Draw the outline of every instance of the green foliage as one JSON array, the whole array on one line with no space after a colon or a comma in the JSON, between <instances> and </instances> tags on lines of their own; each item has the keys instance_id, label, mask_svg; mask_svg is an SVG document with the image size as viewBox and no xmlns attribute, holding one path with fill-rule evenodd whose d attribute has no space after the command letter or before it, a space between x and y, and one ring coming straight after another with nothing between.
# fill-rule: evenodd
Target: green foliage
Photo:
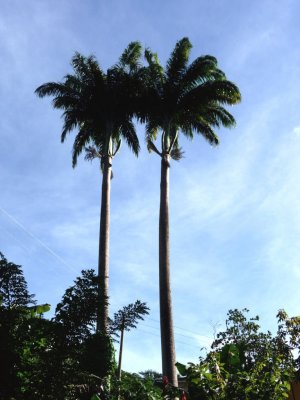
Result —
<instances>
[{"instance_id":1,"label":"green foliage","mask_svg":"<svg viewBox=\"0 0 300 400\"><path fill-rule=\"evenodd\" d=\"M29 294L27 287L27 283L23 275L22 267L10 262L0 252L0 292L1 296L0 315L0 361L0 398L7 399L17 395L22 384L22 380L19 374L22 361L22 353L29 327L29 319L30 315L28 305L34 303L33 299L34 295Z\"/></svg>"},{"instance_id":2,"label":"green foliage","mask_svg":"<svg viewBox=\"0 0 300 400\"><path fill-rule=\"evenodd\" d=\"M0 291L1 307L8 309L15 308L26 307L30 304L35 304L34 295L29 294L26 281L23 275L22 267L13 263L8 261L0 251Z\"/></svg>"},{"instance_id":3,"label":"green foliage","mask_svg":"<svg viewBox=\"0 0 300 400\"><path fill-rule=\"evenodd\" d=\"M278 331L274 337L270 332L262 333L258 324L258 316L248 319L245 313L249 311L245 309L242 311L230 309L226 323L227 329L223 332L218 333L211 350L206 357L200 357L200 364L176 365L180 374L186 376L190 399L246 400L282 400L288 397L291 384L295 379L299 358L294 358L293 351L299 353L300 345L300 317L289 318L283 310L278 313Z\"/></svg>"},{"instance_id":4,"label":"green foliage","mask_svg":"<svg viewBox=\"0 0 300 400\"><path fill-rule=\"evenodd\" d=\"M51 306L48 304L40 304L42 305L31 306L33 307L28 307L27 309L29 313L30 317L41 316L46 312L50 311Z\"/></svg>"},{"instance_id":5,"label":"green foliage","mask_svg":"<svg viewBox=\"0 0 300 400\"><path fill-rule=\"evenodd\" d=\"M97 277L94 270L90 269L81 271L81 276L76 278L73 285L66 290L60 303L57 305L54 320L61 329L61 335L64 346L64 360L66 376L65 386L67 386L68 398L72 399L85 399L89 400L92 395L98 392L103 384L103 379L110 375L114 374L115 367L114 350L110 337L95 332L97 313L98 296Z\"/></svg>"},{"instance_id":6,"label":"green foliage","mask_svg":"<svg viewBox=\"0 0 300 400\"><path fill-rule=\"evenodd\" d=\"M81 276L76 278L73 285L66 290L61 302L57 305L55 316L52 320L45 320L42 315L50 309L49 304L37 305L31 305L33 296L28 293L26 280L23 276L21 267L10 263L1 254L0 289L3 302L0 306L0 356L1 360L0 389L0 400L23 399L39 400L43 398L51 400L87 400L99 398L103 399L103 395L118 399L118 392L127 400L134 392L136 399L140 395L149 399L154 399L157 392L151 379L143 379L137 376L126 375L121 386L115 377L116 363L111 337L95 333L95 329L98 291L95 272L91 270L82 271ZM142 315L147 314L149 310L144 303L139 301L123 308L126 318L126 330L135 327L138 319L142 319Z\"/></svg>"},{"instance_id":7,"label":"green foliage","mask_svg":"<svg viewBox=\"0 0 300 400\"><path fill-rule=\"evenodd\" d=\"M118 392L121 400L161 400L161 390L155 384L154 380L150 378L141 378L139 375L135 374L124 373L122 377L122 381L118 383L116 381Z\"/></svg>"},{"instance_id":8,"label":"green foliage","mask_svg":"<svg viewBox=\"0 0 300 400\"><path fill-rule=\"evenodd\" d=\"M28 293L26 280L23 276L21 267L9 262L1 254L0 283L0 291L4 301L0 306L0 400L16 399L21 400L39 400L43 398L50 400L89 400L92 395L97 392L103 383L103 378L114 373L115 366L113 348L110 338L94 334L93 325L96 319L96 307L97 291L94 270L83 271L82 276L77 278L74 285L66 291L62 301L57 307L55 319L51 320L44 319L42 315L50 309L49 304L33 305L32 295Z\"/></svg>"},{"instance_id":9,"label":"green foliage","mask_svg":"<svg viewBox=\"0 0 300 400\"><path fill-rule=\"evenodd\" d=\"M85 339L95 332L95 326L97 315L97 300L98 296L97 277L93 269L81 270L81 276L77 277L73 285L66 289L61 301L56 307L54 320L62 326L66 336L66 340L69 345L78 345Z\"/></svg>"},{"instance_id":10,"label":"green foliage","mask_svg":"<svg viewBox=\"0 0 300 400\"><path fill-rule=\"evenodd\" d=\"M111 338L100 333L96 333L85 340L82 346L82 351L80 357L79 356L80 369L89 373L97 376L103 378L113 373L115 368L114 349Z\"/></svg>"},{"instance_id":11,"label":"green foliage","mask_svg":"<svg viewBox=\"0 0 300 400\"><path fill-rule=\"evenodd\" d=\"M43 313L49 310L49 304L32 306L32 297L27 290L27 284L20 267L10 263L1 255L0 277L5 276L0 282L0 290L4 301L0 308L0 398L4 400L38 400L42 399L55 400L159 400L162 395L166 399L177 397L185 400L186 395L182 390L174 388L167 382L157 384L157 380L161 380L161 375L152 371L145 371L139 375L123 373L122 382L115 377L114 351L110 337L94 333L93 326L96 317L94 311L88 312L89 307L95 307L96 290L95 275L92 270L82 271L82 275L75 280L74 285L67 290L53 320L44 320ZM287 398L299 367L300 331L300 317L289 318L284 309L277 313L278 327L276 335L266 332L261 332L258 317L248 318L246 309L241 311L237 310L229 310L226 322L226 330L217 334L210 351L205 357L200 357L199 363L185 365L177 363L179 374L185 377L188 388L188 400L283 400ZM143 315L149 313L145 303L138 301L122 309L128 312L128 328L132 328ZM82 314L79 319L72 305L81 307Z\"/></svg>"},{"instance_id":12,"label":"green foliage","mask_svg":"<svg viewBox=\"0 0 300 400\"><path fill-rule=\"evenodd\" d=\"M67 392L66 390L65 383L68 375L65 363L65 350L61 339L59 327L51 321L39 317L27 320L28 325L23 328L23 337L22 346L20 354L20 362L18 376L20 383L20 390L24 399L28 398L37 400L43 397L49 399L64 399Z\"/></svg>"}]
</instances>

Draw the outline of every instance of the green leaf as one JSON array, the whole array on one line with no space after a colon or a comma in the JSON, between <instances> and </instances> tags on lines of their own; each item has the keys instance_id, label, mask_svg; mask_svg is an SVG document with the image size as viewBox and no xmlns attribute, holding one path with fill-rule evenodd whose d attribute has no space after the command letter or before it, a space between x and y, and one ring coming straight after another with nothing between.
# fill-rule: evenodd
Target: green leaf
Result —
<instances>
[{"instance_id":1,"label":"green leaf","mask_svg":"<svg viewBox=\"0 0 300 400\"><path fill-rule=\"evenodd\" d=\"M37 305L36 308L36 312L39 314L46 312L48 312L50 309L50 305L48 304L45 304L41 305Z\"/></svg>"},{"instance_id":2,"label":"green leaf","mask_svg":"<svg viewBox=\"0 0 300 400\"><path fill-rule=\"evenodd\" d=\"M210 373L203 373L203 376L208 380L212 380L213 379L213 375Z\"/></svg>"},{"instance_id":3,"label":"green leaf","mask_svg":"<svg viewBox=\"0 0 300 400\"><path fill-rule=\"evenodd\" d=\"M90 400L100 400L100 398L97 394L93 394Z\"/></svg>"},{"instance_id":4,"label":"green leaf","mask_svg":"<svg viewBox=\"0 0 300 400\"><path fill-rule=\"evenodd\" d=\"M32 306L34 307L29 307L28 310L30 314L31 317L36 317L34 316L40 315L48 311L49 311L51 306L48 304L41 304L43 305Z\"/></svg>"},{"instance_id":5,"label":"green leaf","mask_svg":"<svg viewBox=\"0 0 300 400\"><path fill-rule=\"evenodd\" d=\"M229 365L236 366L240 364L239 349L235 344L226 344L221 351L222 361L229 364Z\"/></svg>"},{"instance_id":6,"label":"green leaf","mask_svg":"<svg viewBox=\"0 0 300 400\"><path fill-rule=\"evenodd\" d=\"M187 373L187 369L185 365L178 362L175 364L180 375L185 376Z\"/></svg>"}]
</instances>

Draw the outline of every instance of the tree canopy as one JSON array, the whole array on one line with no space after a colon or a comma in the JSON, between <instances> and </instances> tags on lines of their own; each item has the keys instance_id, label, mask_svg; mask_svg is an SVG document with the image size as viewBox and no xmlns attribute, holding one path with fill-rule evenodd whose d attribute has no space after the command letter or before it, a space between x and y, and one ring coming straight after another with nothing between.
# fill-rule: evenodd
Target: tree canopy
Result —
<instances>
[{"instance_id":1,"label":"tree canopy","mask_svg":"<svg viewBox=\"0 0 300 400\"><path fill-rule=\"evenodd\" d=\"M300 329L300 317L289 318L285 310L280 310L277 315L278 325L277 333L273 335L270 331L262 332L258 323L260 317L247 318L248 309L240 311L236 309L228 311L228 317L226 321L226 330L218 333L212 344L211 349L206 356L201 356L199 364L177 365L179 372L186 377L190 399L195 400L200 398L210 400L216 399L225 400L282 400L287 398L291 390L291 384L296 380L299 369Z\"/></svg>"}]
</instances>

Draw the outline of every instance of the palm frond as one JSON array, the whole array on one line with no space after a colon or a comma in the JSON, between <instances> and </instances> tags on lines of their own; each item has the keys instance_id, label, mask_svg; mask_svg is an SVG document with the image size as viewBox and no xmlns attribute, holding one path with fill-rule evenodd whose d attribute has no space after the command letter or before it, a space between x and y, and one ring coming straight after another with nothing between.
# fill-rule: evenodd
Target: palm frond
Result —
<instances>
[{"instance_id":1,"label":"palm frond","mask_svg":"<svg viewBox=\"0 0 300 400\"><path fill-rule=\"evenodd\" d=\"M140 43L141 42L136 41L135 42L131 42L124 51L119 60L119 62L118 66L124 69L124 68L128 67L131 72L131 70L135 70L139 67L140 63L140 60L142 52L142 47Z\"/></svg>"},{"instance_id":2,"label":"palm frond","mask_svg":"<svg viewBox=\"0 0 300 400\"><path fill-rule=\"evenodd\" d=\"M194 121L191 125L192 129L198 134L200 134L212 145L218 145L219 141L218 137L214 131L208 123L200 117L198 119Z\"/></svg>"},{"instance_id":3,"label":"palm frond","mask_svg":"<svg viewBox=\"0 0 300 400\"><path fill-rule=\"evenodd\" d=\"M66 89L66 94L72 92L70 93L76 94L78 95L81 91L82 90L82 86L84 83L81 78L77 75L67 74L64 78L64 83L63 83Z\"/></svg>"},{"instance_id":4,"label":"palm frond","mask_svg":"<svg viewBox=\"0 0 300 400\"><path fill-rule=\"evenodd\" d=\"M114 156L119 152L121 145L122 142L121 137L120 139L114 142L113 145L112 157L116 157Z\"/></svg>"},{"instance_id":5,"label":"palm frond","mask_svg":"<svg viewBox=\"0 0 300 400\"><path fill-rule=\"evenodd\" d=\"M191 123L197 116L195 115L191 117L189 114L190 113L187 113L183 115L180 115L181 119L179 123L177 124L179 125L182 132L187 139L192 140L194 136L193 129Z\"/></svg>"},{"instance_id":6,"label":"palm frond","mask_svg":"<svg viewBox=\"0 0 300 400\"><path fill-rule=\"evenodd\" d=\"M185 107L189 105L193 106L204 105L210 102L215 102L219 104L227 104L231 105L239 103L241 100L241 96L239 90L235 84L227 80L216 80L212 81L207 81L201 85L198 86L187 93L182 100L185 106Z\"/></svg>"},{"instance_id":7,"label":"palm frond","mask_svg":"<svg viewBox=\"0 0 300 400\"><path fill-rule=\"evenodd\" d=\"M77 98L71 95L66 94L68 95L57 96L53 99L52 104L54 108L59 109L68 110L76 108L79 108L80 104Z\"/></svg>"},{"instance_id":8,"label":"palm frond","mask_svg":"<svg viewBox=\"0 0 300 400\"><path fill-rule=\"evenodd\" d=\"M176 129L174 128L171 135L171 139L170 146L168 152L170 155L173 160L178 161L183 157L183 153L182 148L179 147L179 130L177 126Z\"/></svg>"},{"instance_id":9,"label":"palm frond","mask_svg":"<svg viewBox=\"0 0 300 400\"><path fill-rule=\"evenodd\" d=\"M208 55L199 57L195 60L187 67L186 72L183 78L182 82L182 86L189 89L203 83L207 81L216 80L226 79L224 72L217 68L217 60L215 57Z\"/></svg>"},{"instance_id":10,"label":"palm frond","mask_svg":"<svg viewBox=\"0 0 300 400\"><path fill-rule=\"evenodd\" d=\"M159 62L158 56L157 53L152 52L149 48L146 48L144 54L144 56L149 66L153 68L154 67L159 67L159 69L162 73L163 72L163 68Z\"/></svg>"},{"instance_id":11,"label":"palm frond","mask_svg":"<svg viewBox=\"0 0 300 400\"><path fill-rule=\"evenodd\" d=\"M168 80L171 84L175 84L179 82L182 76L186 69L189 59L190 52L192 45L188 38L185 37L176 43L175 47L167 63L166 69L166 73Z\"/></svg>"},{"instance_id":12,"label":"palm frond","mask_svg":"<svg viewBox=\"0 0 300 400\"><path fill-rule=\"evenodd\" d=\"M183 158L183 155L184 153L181 147L176 147L172 149L170 153L171 158L176 161L181 161L179 160Z\"/></svg>"},{"instance_id":13,"label":"palm frond","mask_svg":"<svg viewBox=\"0 0 300 400\"><path fill-rule=\"evenodd\" d=\"M78 157L81 153L87 146L89 143L91 138L90 133L90 131L83 126L81 130L78 133L75 138L72 151L72 164L73 168L77 165L77 161Z\"/></svg>"},{"instance_id":14,"label":"palm frond","mask_svg":"<svg viewBox=\"0 0 300 400\"><path fill-rule=\"evenodd\" d=\"M157 54L152 52L149 48L146 48L145 51L144 55L146 60L148 64L148 66L145 71L146 71L145 78L147 82L148 89L155 89L157 93L162 94L162 88L164 83L166 79L163 67L161 65L159 62Z\"/></svg>"},{"instance_id":15,"label":"palm frond","mask_svg":"<svg viewBox=\"0 0 300 400\"><path fill-rule=\"evenodd\" d=\"M152 140L149 139L147 142L147 148L149 152L149 153L153 151L154 152L160 156L161 157L162 157L162 153L159 151L155 145Z\"/></svg>"},{"instance_id":16,"label":"palm frond","mask_svg":"<svg viewBox=\"0 0 300 400\"><path fill-rule=\"evenodd\" d=\"M134 125L131 120L127 119L124 119L120 124L119 128L120 136L124 139L128 146L137 157L138 155L140 150L140 146L139 142Z\"/></svg>"},{"instance_id":17,"label":"palm frond","mask_svg":"<svg viewBox=\"0 0 300 400\"><path fill-rule=\"evenodd\" d=\"M63 114L64 120L63 129L61 135L61 142L63 143L65 140L67 134L69 133L79 125L78 114L77 112L71 109L69 110L64 112Z\"/></svg>"},{"instance_id":18,"label":"palm frond","mask_svg":"<svg viewBox=\"0 0 300 400\"><path fill-rule=\"evenodd\" d=\"M156 140L157 136L158 129L157 122L153 121L155 120L151 118L150 117L146 123L145 136L146 142L147 144L149 140L150 141Z\"/></svg>"},{"instance_id":19,"label":"palm frond","mask_svg":"<svg viewBox=\"0 0 300 400\"><path fill-rule=\"evenodd\" d=\"M101 155L96 149L94 146L89 146L84 148L86 153L85 156L85 160L90 161L94 160L96 158L100 158L100 160L102 156Z\"/></svg>"},{"instance_id":20,"label":"palm frond","mask_svg":"<svg viewBox=\"0 0 300 400\"><path fill-rule=\"evenodd\" d=\"M76 52L71 61L71 64L76 74L83 80L87 79L91 74L91 70L100 68L99 67L94 55L92 55L88 57L86 57L77 52Z\"/></svg>"},{"instance_id":21,"label":"palm frond","mask_svg":"<svg viewBox=\"0 0 300 400\"><path fill-rule=\"evenodd\" d=\"M38 87L35 91L35 93L39 96L37 97L53 96L57 96L67 94L69 94L69 91L67 87L62 83L48 82Z\"/></svg>"},{"instance_id":22,"label":"palm frond","mask_svg":"<svg viewBox=\"0 0 300 400\"><path fill-rule=\"evenodd\" d=\"M228 112L225 108L218 105L213 104L209 104L205 109L203 113L203 118L212 125L218 127L223 126L227 128L231 128L231 127L235 126L236 122L234 118L231 113Z\"/></svg>"}]
</instances>

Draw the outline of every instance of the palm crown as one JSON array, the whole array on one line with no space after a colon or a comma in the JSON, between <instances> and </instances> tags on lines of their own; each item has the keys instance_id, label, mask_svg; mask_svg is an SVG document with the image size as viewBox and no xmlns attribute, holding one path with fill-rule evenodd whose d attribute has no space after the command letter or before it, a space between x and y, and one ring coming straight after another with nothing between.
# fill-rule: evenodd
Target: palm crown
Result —
<instances>
[{"instance_id":1,"label":"palm crown","mask_svg":"<svg viewBox=\"0 0 300 400\"><path fill-rule=\"evenodd\" d=\"M189 57L192 46L188 38L184 38L178 41L168 61L165 69L160 65L156 54L147 49L144 54L148 64L148 93L144 101L140 114L140 119L146 122L146 137L148 149L161 155L168 154L175 159L179 159L181 154L178 144L178 135L180 131L188 138L193 138L194 133L201 134L213 145L218 144L218 138L213 128L222 126L230 127L235 124L234 118L223 106L237 104L242 98L236 85L226 79L225 75L217 66L217 59L208 55L199 57L188 66ZM162 140L161 153L154 144L158 130L162 130Z\"/></svg>"},{"instance_id":2,"label":"palm crown","mask_svg":"<svg viewBox=\"0 0 300 400\"><path fill-rule=\"evenodd\" d=\"M62 83L49 82L38 87L36 92L40 98L47 95L54 96L53 103L54 108L64 110L63 115L64 123L61 137L62 143L65 139L67 134L77 128L77 132L73 147L72 164L76 166L78 157L82 151L86 150L86 158L90 159L96 157L102 158L113 157L119 149L122 137L136 156L139 151L139 143L132 120L136 95L140 83L139 74L139 59L141 55L141 45L137 42L131 42L121 56L118 62L104 74L94 56L85 57L78 53L73 56L71 63L75 73L66 75Z\"/></svg>"}]
</instances>

